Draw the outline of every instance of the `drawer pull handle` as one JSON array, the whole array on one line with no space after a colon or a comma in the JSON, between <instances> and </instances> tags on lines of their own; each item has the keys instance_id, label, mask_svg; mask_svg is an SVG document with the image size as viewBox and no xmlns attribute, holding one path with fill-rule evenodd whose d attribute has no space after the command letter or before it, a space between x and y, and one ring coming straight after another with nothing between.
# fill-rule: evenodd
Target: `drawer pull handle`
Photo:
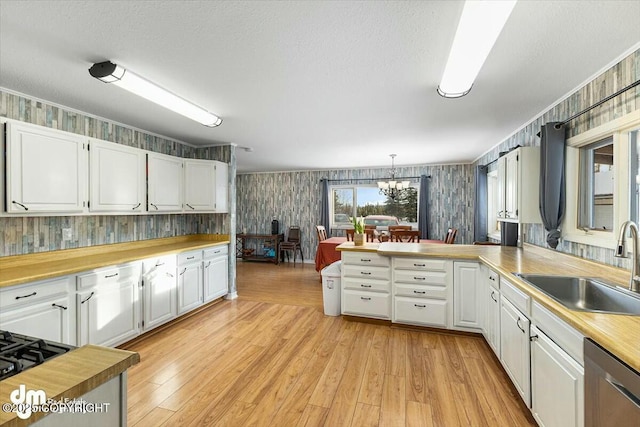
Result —
<instances>
[{"instance_id":1,"label":"drawer pull handle","mask_svg":"<svg viewBox=\"0 0 640 427\"><path fill-rule=\"evenodd\" d=\"M154 207L156 211L160 209L155 205L156 204L151 203L150 202L150 206Z\"/></svg>"},{"instance_id":2,"label":"drawer pull handle","mask_svg":"<svg viewBox=\"0 0 640 427\"><path fill-rule=\"evenodd\" d=\"M166 272L166 276L172 278L174 277L174 275L168 272Z\"/></svg>"},{"instance_id":3,"label":"drawer pull handle","mask_svg":"<svg viewBox=\"0 0 640 427\"><path fill-rule=\"evenodd\" d=\"M162 266L166 264L163 262L161 263L156 263L155 266L156 267Z\"/></svg>"},{"instance_id":4,"label":"drawer pull handle","mask_svg":"<svg viewBox=\"0 0 640 427\"><path fill-rule=\"evenodd\" d=\"M105 275L104 277L105 279L114 277L118 276L119 273L115 273L111 275Z\"/></svg>"},{"instance_id":5,"label":"drawer pull handle","mask_svg":"<svg viewBox=\"0 0 640 427\"><path fill-rule=\"evenodd\" d=\"M27 208L24 204L14 201L12 201L12 203L17 205L21 207L26 211L28 210L28 206Z\"/></svg>"},{"instance_id":6,"label":"drawer pull handle","mask_svg":"<svg viewBox=\"0 0 640 427\"><path fill-rule=\"evenodd\" d=\"M371 300L371 297L361 297L361 300L367 301Z\"/></svg>"},{"instance_id":7,"label":"drawer pull handle","mask_svg":"<svg viewBox=\"0 0 640 427\"><path fill-rule=\"evenodd\" d=\"M211 261L209 261L205 266L204 268L208 268L211 264Z\"/></svg>"},{"instance_id":8,"label":"drawer pull handle","mask_svg":"<svg viewBox=\"0 0 640 427\"><path fill-rule=\"evenodd\" d=\"M426 305L420 304L414 304L415 307L420 308L426 308Z\"/></svg>"},{"instance_id":9,"label":"drawer pull handle","mask_svg":"<svg viewBox=\"0 0 640 427\"><path fill-rule=\"evenodd\" d=\"M371 262L371 259L360 259L361 262Z\"/></svg>"},{"instance_id":10,"label":"drawer pull handle","mask_svg":"<svg viewBox=\"0 0 640 427\"><path fill-rule=\"evenodd\" d=\"M215 254L221 253L220 252L222 251L218 250L213 252Z\"/></svg>"},{"instance_id":11,"label":"drawer pull handle","mask_svg":"<svg viewBox=\"0 0 640 427\"><path fill-rule=\"evenodd\" d=\"M414 290L413 292L416 294L426 294L426 291L420 291Z\"/></svg>"},{"instance_id":12,"label":"drawer pull handle","mask_svg":"<svg viewBox=\"0 0 640 427\"><path fill-rule=\"evenodd\" d=\"M140 208L141 203L139 203L133 207L132 210L136 210L139 206Z\"/></svg>"},{"instance_id":13,"label":"drawer pull handle","mask_svg":"<svg viewBox=\"0 0 640 427\"><path fill-rule=\"evenodd\" d=\"M190 257L185 258L188 260L195 259L195 256L192 256Z\"/></svg>"},{"instance_id":14,"label":"drawer pull handle","mask_svg":"<svg viewBox=\"0 0 640 427\"><path fill-rule=\"evenodd\" d=\"M416 267L424 267L427 265L425 264L420 264L414 263L413 265Z\"/></svg>"},{"instance_id":15,"label":"drawer pull handle","mask_svg":"<svg viewBox=\"0 0 640 427\"><path fill-rule=\"evenodd\" d=\"M414 276L414 280L426 280L426 277L418 277Z\"/></svg>"},{"instance_id":16,"label":"drawer pull handle","mask_svg":"<svg viewBox=\"0 0 640 427\"><path fill-rule=\"evenodd\" d=\"M489 276L489 279L495 282L495 278L493 276Z\"/></svg>"},{"instance_id":17,"label":"drawer pull handle","mask_svg":"<svg viewBox=\"0 0 640 427\"><path fill-rule=\"evenodd\" d=\"M30 294L21 296L16 296L15 298L16 300L24 298L26 298L37 295L37 291L36 293L35 291Z\"/></svg>"},{"instance_id":18,"label":"drawer pull handle","mask_svg":"<svg viewBox=\"0 0 640 427\"><path fill-rule=\"evenodd\" d=\"M67 310L68 308L61 305L59 305L54 303L53 302L52 307L56 307L64 310Z\"/></svg>"},{"instance_id":19,"label":"drawer pull handle","mask_svg":"<svg viewBox=\"0 0 640 427\"><path fill-rule=\"evenodd\" d=\"M371 285L361 284L361 287L365 288L369 288L373 287Z\"/></svg>"},{"instance_id":20,"label":"drawer pull handle","mask_svg":"<svg viewBox=\"0 0 640 427\"><path fill-rule=\"evenodd\" d=\"M370 275L373 273L369 272L361 272L363 271L359 272L363 275Z\"/></svg>"},{"instance_id":21,"label":"drawer pull handle","mask_svg":"<svg viewBox=\"0 0 640 427\"><path fill-rule=\"evenodd\" d=\"M81 304L83 304L88 301L93 297L95 292L93 290L90 295L84 300L81 301Z\"/></svg>"},{"instance_id":22,"label":"drawer pull handle","mask_svg":"<svg viewBox=\"0 0 640 427\"><path fill-rule=\"evenodd\" d=\"M192 210L195 210L195 208L189 204L184 204Z\"/></svg>"},{"instance_id":23,"label":"drawer pull handle","mask_svg":"<svg viewBox=\"0 0 640 427\"><path fill-rule=\"evenodd\" d=\"M187 268L184 268L182 272L181 271L180 276L182 276L187 270Z\"/></svg>"},{"instance_id":24,"label":"drawer pull handle","mask_svg":"<svg viewBox=\"0 0 640 427\"><path fill-rule=\"evenodd\" d=\"M495 297L495 293L493 290L491 293L491 297L494 301L495 302L497 303L498 301Z\"/></svg>"},{"instance_id":25,"label":"drawer pull handle","mask_svg":"<svg viewBox=\"0 0 640 427\"><path fill-rule=\"evenodd\" d=\"M524 333L526 332L524 328L522 327L520 323L521 319L519 316L516 322L517 325L520 330Z\"/></svg>"}]
</instances>

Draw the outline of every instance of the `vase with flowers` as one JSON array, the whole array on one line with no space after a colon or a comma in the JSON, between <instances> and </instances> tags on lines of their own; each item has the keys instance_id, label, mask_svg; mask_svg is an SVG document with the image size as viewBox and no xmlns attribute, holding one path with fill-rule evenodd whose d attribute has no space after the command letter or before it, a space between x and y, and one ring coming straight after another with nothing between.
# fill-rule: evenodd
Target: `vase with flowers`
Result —
<instances>
[{"instance_id":1,"label":"vase with flowers","mask_svg":"<svg viewBox=\"0 0 640 427\"><path fill-rule=\"evenodd\" d=\"M360 246L364 245L365 239L365 233L364 218L362 217L358 218L354 217L352 222L354 227L354 246Z\"/></svg>"}]
</instances>

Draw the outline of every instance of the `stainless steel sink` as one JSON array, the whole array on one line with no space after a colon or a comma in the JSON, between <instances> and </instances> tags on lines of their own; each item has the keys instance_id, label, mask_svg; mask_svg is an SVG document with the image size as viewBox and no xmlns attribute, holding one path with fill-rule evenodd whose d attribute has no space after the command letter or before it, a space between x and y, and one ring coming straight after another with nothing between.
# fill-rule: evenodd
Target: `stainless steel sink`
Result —
<instances>
[{"instance_id":1,"label":"stainless steel sink","mask_svg":"<svg viewBox=\"0 0 640 427\"><path fill-rule=\"evenodd\" d=\"M569 309L592 312L599 312L617 314L640 315L640 295L623 289L615 285L609 284L600 279L592 278L513 273L518 277L562 304Z\"/></svg>"}]
</instances>

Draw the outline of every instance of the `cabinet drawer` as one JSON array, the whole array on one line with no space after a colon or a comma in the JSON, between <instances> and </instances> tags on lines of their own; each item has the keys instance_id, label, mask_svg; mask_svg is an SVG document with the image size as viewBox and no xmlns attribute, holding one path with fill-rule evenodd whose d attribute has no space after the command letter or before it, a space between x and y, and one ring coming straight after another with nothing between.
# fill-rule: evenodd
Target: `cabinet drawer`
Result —
<instances>
[{"instance_id":1,"label":"cabinet drawer","mask_svg":"<svg viewBox=\"0 0 640 427\"><path fill-rule=\"evenodd\" d=\"M441 300L419 299L402 297L395 297L394 322L405 322L413 324L430 325L443 327L447 327L447 300Z\"/></svg>"},{"instance_id":2,"label":"cabinet drawer","mask_svg":"<svg viewBox=\"0 0 640 427\"><path fill-rule=\"evenodd\" d=\"M189 263L201 262L202 260L202 251L192 251L190 252L179 253L178 256L178 265L191 264Z\"/></svg>"},{"instance_id":3,"label":"cabinet drawer","mask_svg":"<svg viewBox=\"0 0 640 427\"><path fill-rule=\"evenodd\" d=\"M420 298L426 298L447 299L447 291L446 287L439 286L425 285L419 286L421 285L395 284L395 295L400 296Z\"/></svg>"},{"instance_id":4,"label":"cabinet drawer","mask_svg":"<svg viewBox=\"0 0 640 427\"><path fill-rule=\"evenodd\" d=\"M212 248L208 248L203 250L203 257L205 258L209 258L228 255L228 245L220 245Z\"/></svg>"},{"instance_id":5,"label":"cabinet drawer","mask_svg":"<svg viewBox=\"0 0 640 427\"><path fill-rule=\"evenodd\" d=\"M399 283L420 284L425 284L446 287L447 281L447 273L443 272L421 271L399 270L394 270L394 281Z\"/></svg>"},{"instance_id":6,"label":"cabinet drawer","mask_svg":"<svg viewBox=\"0 0 640 427\"><path fill-rule=\"evenodd\" d=\"M358 265L365 265L386 267L390 266L390 258L383 256L370 252L354 252L344 251L341 253L341 257L343 264Z\"/></svg>"},{"instance_id":7,"label":"cabinet drawer","mask_svg":"<svg viewBox=\"0 0 640 427\"><path fill-rule=\"evenodd\" d=\"M348 278L343 281L343 288L348 289L364 291L383 292L390 293L390 282L386 280L382 280L362 279L361 280L350 278Z\"/></svg>"},{"instance_id":8,"label":"cabinet drawer","mask_svg":"<svg viewBox=\"0 0 640 427\"><path fill-rule=\"evenodd\" d=\"M143 274L145 275L156 272L161 271L175 270L177 263L177 259L176 255L168 255L165 256L147 259L143 261Z\"/></svg>"},{"instance_id":9,"label":"cabinet drawer","mask_svg":"<svg viewBox=\"0 0 640 427\"><path fill-rule=\"evenodd\" d=\"M583 356L583 343L584 336L572 327L538 303L534 301L532 305L532 317L537 327L541 330L553 341L581 365L584 365Z\"/></svg>"},{"instance_id":10,"label":"cabinet drawer","mask_svg":"<svg viewBox=\"0 0 640 427\"><path fill-rule=\"evenodd\" d=\"M488 276L487 276L489 281L488 283L492 286L497 289L500 289L500 278L499 274L491 270L488 270Z\"/></svg>"},{"instance_id":11,"label":"cabinet drawer","mask_svg":"<svg viewBox=\"0 0 640 427\"><path fill-rule=\"evenodd\" d=\"M54 295L65 294L72 290L72 276L38 282L24 285L14 286L5 288L0 291L0 306L3 312L12 307L49 297Z\"/></svg>"},{"instance_id":12,"label":"cabinet drawer","mask_svg":"<svg viewBox=\"0 0 640 427\"><path fill-rule=\"evenodd\" d=\"M342 296L342 314L389 319L390 317L390 294L344 290Z\"/></svg>"},{"instance_id":13,"label":"cabinet drawer","mask_svg":"<svg viewBox=\"0 0 640 427\"><path fill-rule=\"evenodd\" d=\"M83 274L77 276L77 281L78 289L86 289L100 284L101 285L117 283L131 277L140 277L141 271L141 263L133 263L126 265L113 267L96 270L90 273Z\"/></svg>"},{"instance_id":14,"label":"cabinet drawer","mask_svg":"<svg viewBox=\"0 0 640 427\"><path fill-rule=\"evenodd\" d=\"M444 260L438 260L418 258L394 258L394 268L397 269L422 270L425 271L437 271L446 272L447 268L447 263L450 261Z\"/></svg>"},{"instance_id":15,"label":"cabinet drawer","mask_svg":"<svg viewBox=\"0 0 640 427\"><path fill-rule=\"evenodd\" d=\"M343 262L342 269L344 277L376 279L390 281L390 269L386 267L375 267L355 265L346 265L345 266Z\"/></svg>"},{"instance_id":16,"label":"cabinet drawer","mask_svg":"<svg viewBox=\"0 0 640 427\"><path fill-rule=\"evenodd\" d=\"M530 316L531 311L530 307L531 297L518 289L513 285L503 278L500 279L501 285L500 290L502 295L506 297L511 303L525 314L525 315Z\"/></svg>"}]
</instances>

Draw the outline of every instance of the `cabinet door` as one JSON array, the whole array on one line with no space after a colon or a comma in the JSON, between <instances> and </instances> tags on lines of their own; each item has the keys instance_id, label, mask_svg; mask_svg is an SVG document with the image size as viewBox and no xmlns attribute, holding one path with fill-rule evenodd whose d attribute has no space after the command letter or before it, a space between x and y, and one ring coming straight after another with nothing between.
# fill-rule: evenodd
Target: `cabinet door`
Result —
<instances>
[{"instance_id":1,"label":"cabinet door","mask_svg":"<svg viewBox=\"0 0 640 427\"><path fill-rule=\"evenodd\" d=\"M146 194L146 176L145 172L146 160L144 151L139 149L97 140L91 140L90 151L90 212L122 212L127 213L144 211Z\"/></svg>"},{"instance_id":2,"label":"cabinet door","mask_svg":"<svg viewBox=\"0 0 640 427\"><path fill-rule=\"evenodd\" d=\"M76 135L37 126L7 122L6 165L6 204L8 213L63 212L75 213L83 212L87 197L87 163L86 138Z\"/></svg>"},{"instance_id":3,"label":"cabinet door","mask_svg":"<svg viewBox=\"0 0 640 427\"><path fill-rule=\"evenodd\" d=\"M530 393L531 395L530 382L530 352L529 329L530 323L529 319L525 316L512 304L503 296L501 296L501 322L500 326L501 356L501 361L507 373L527 406L531 408Z\"/></svg>"},{"instance_id":4,"label":"cabinet door","mask_svg":"<svg viewBox=\"0 0 640 427\"><path fill-rule=\"evenodd\" d=\"M49 299L10 310L3 310L0 316L0 329L56 342L75 345L75 338L71 332L71 327L75 321L70 314L74 312L72 305L73 303L70 295L65 295Z\"/></svg>"},{"instance_id":5,"label":"cabinet door","mask_svg":"<svg viewBox=\"0 0 640 427\"><path fill-rule=\"evenodd\" d=\"M486 335L489 345L499 359L501 354L500 341L500 292L490 284L485 295L486 307Z\"/></svg>"},{"instance_id":6,"label":"cabinet door","mask_svg":"<svg viewBox=\"0 0 640 427\"><path fill-rule=\"evenodd\" d=\"M478 277L479 267L477 263L459 262L454 262L454 326L468 328L481 329L480 320L480 287Z\"/></svg>"},{"instance_id":7,"label":"cabinet door","mask_svg":"<svg viewBox=\"0 0 640 427\"><path fill-rule=\"evenodd\" d=\"M532 401L532 413L538 424L545 427L580 427L584 425L584 369L564 351L543 333L532 325L531 330L532 339L531 352Z\"/></svg>"},{"instance_id":8,"label":"cabinet door","mask_svg":"<svg viewBox=\"0 0 640 427\"><path fill-rule=\"evenodd\" d=\"M177 298L176 294L177 284L176 266L175 261L172 263L155 266L149 269L145 269L146 273L143 279L143 322L142 326L144 331L152 329L176 317L177 313Z\"/></svg>"},{"instance_id":9,"label":"cabinet door","mask_svg":"<svg viewBox=\"0 0 640 427\"><path fill-rule=\"evenodd\" d=\"M184 200L186 212L195 211L215 211L215 165L213 161L203 160L184 160L185 182L185 189Z\"/></svg>"},{"instance_id":10,"label":"cabinet door","mask_svg":"<svg viewBox=\"0 0 640 427\"><path fill-rule=\"evenodd\" d=\"M178 286L178 314L182 314L196 308L202 304L202 285L203 281L202 272L202 265L200 262L196 264L191 264L179 267Z\"/></svg>"},{"instance_id":11,"label":"cabinet door","mask_svg":"<svg viewBox=\"0 0 640 427\"><path fill-rule=\"evenodd\" d=\"M128 278L119 282L100 285L77 294L77 303L79 316L78 331L78 345L92 344L107 346L114 346L124 342L138 335L140 331L139 310L139 288L138 281L132 278Z\"/></svg>"},{"instance_id":12,"label":"cabinet door","mask_svg":"<svg viewBox=\"0 0 640 427\"><path fill-rule=\"evenodd\" d=\"M148 164L148 203L147 210L150 212L178 212L182 211L183 197L183 159L171 156L154 153L147 154Z\"/></svg>"},{"instance_id":13,"label":"cabinet door","mask_svg":"<svg viewBox=\"0 0 640 427\"><path fill-rule=\"evenodd\" d=\"M228 292L228 258L225 256L219 256L213 258L204 260L204 302L207 302L219 297L226 295Z\"/></svg>"},{"instance_id":14,"label":"cabinet door","mask_svg":"<svg viewBox=\"0 0 640 427\"><path fill-rule=\"evenodd\" d=\"M507 178L506 175L506 158L503 156L498 159L498 168L497 193L497 215L498 219L505 219L505 194L506 190L505 186Z\"/></svg>"},{"instance_id":15,"label":"cabinet door","mask_svg":"<svg viewBox=\"0 0 640 427\"><path fill-rule=\"evenodd\" d=\"M215 161L215 212L224 213L228 212L228 163Z\"/></svg>"},{"instance_id":16,"label":"cabinet door","mask_svg":"<svg viewBox=\"0 0 640 427\"><path fill-rule=\"evenodd\" d=\"M505 204L505 217L509 219L518 219L518 207L517 203L518 197L518 187L519 183L518 174L518 165L519 155L517 151L505 155L506 161Z\"/></svg>"}]
</instances>

